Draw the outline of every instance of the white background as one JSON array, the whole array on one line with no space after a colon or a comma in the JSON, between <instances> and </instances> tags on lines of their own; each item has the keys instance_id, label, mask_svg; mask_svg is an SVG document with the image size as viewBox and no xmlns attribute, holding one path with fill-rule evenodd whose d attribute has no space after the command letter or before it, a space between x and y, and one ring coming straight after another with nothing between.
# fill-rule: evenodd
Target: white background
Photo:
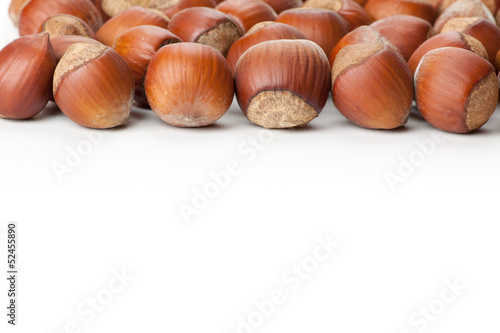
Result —
<instances>
[{"instance_id":1,"label":"white background","mask_svg":"<svg viewBox=\"0 0 500 333\"><path fill-rule=\"evenodd\" d=\"M20 266L18 324L14 329L6 324L7 287L4 278L0 284L1 332L32 332L49 333L72 332L172 332L237 333L240 317L246 318L257 310L254 302L266 300L275 289L285 292L285 301L251 331L240 328L240 333L303 332L327 333L342 332L499 332L500 301L499 235L500 141L500 113L495 114L482 130L470 135L447 134L429 144L439 133L414 113L405 128L393 131L374 131L356 127L343 118L329 101L322 114L303 130L264 131L246 121L236 103L216 125L200 129L179 129L161 122L151 111L134 109L129 126L111 131L86 131L62 115L52 104L32 121L0 120L0 243L2 271L6 271L5 233L7 221L18 221ZM230 162L239 164L238 173L188 224L179 211L182 204L193 206L194 194L212 182L210 174L222 172ZM340 247L301 281L296 291L285 278L292 266L310 262L319 238L339 241ZM134 278L91 318L78 313L91 297L111 295L105 290L121 270ZM84 133L103 137L60 181L53 169L55 163L64 163L70 151L89 143ZM8 0L0 0L0 46L17 37L7 15ZM442 309L438 309L448 281L457 281L468 288ZM409 322L419 308L433 306L440 311L426 327ZM397 175L403 161L417 161L392 190L386 179L388 171ZM271 141L250 150L252 138L271 133ZM424 154L417 142L426 142L432 151Z\"/></svg>"}]
</instances>

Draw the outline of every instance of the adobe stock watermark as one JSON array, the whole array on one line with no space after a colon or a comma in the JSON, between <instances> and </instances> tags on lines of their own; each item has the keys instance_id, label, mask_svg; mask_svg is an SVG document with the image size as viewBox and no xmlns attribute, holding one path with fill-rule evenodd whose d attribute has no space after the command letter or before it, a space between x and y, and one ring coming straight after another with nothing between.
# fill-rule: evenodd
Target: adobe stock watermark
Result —
<instances>
[{"instance_id":1,"label":"adobe stock watermark","mask_svg":"<svg viewBox=\"0 0 500 333\"><path fill-rule=\"evenodd\" d=\"M411 314L408 320L408 329L399 331L399 333L422 333L427 331L431 325L437 321L448 309L453 303L455 303L462 294L467 288L467 287L459 282L457 278L452 279L454 280L444 280L444 287L438 296L419 308Z\"/></svg>"},{"instance_id":2,"label":"adobe stock watermark","mask_svg":"<svg viewBox=\"0 0 500 333\"><path fill-rule=\"evenodd\" d=\"M84 159L92 154L95 148L101 145L104 139L104 135L101 131L84 129L86 130L82 130L82 139L74 146L67 145L65 157L62 161L54 161L51 166L56 176L61 183L63 181L65 176L74 172L75 169L82 165Z\"/></svg>"},{"instance_id":3,"label":"adobe stock watermark","mask_svg":"<svg viewBox=\"0 0 500 333\"><path fill-rule=\"evenodd\" d=\"M313 274L317 272L321 265L332 257L340 246L338 242L334 241L331 236L324 238L319 237L316 239L317 243L311 254L295 264L291 265L290 268L284 271L281 276L281 281L284 286L273 289L270 293L268 297L259 301L257 300L253 302L253 306L254 310L244 316L237 317L237 327L231 332L240 333L253 333L267 321L275 312L279 306L285 304L292 294L300 290L304 282L311 278Z\"/></svg>"},{"instance_id":4,"label":"adobe stock watermark","mask_svg":"<svg viewBox=\"0 0 500 333\"><path fill-rule=\"evenodd\" d=\"M178 208L183 220L186 224L190 224L194 217L198 216L210 206L211 202L219 196L221 192L229 187L233 178L239 175L244 171L245 165L252 163L265 148L274 141L275 136L272 130L266 129L262 129L255 135L249 136L237 146L237 154L238 157L227 162L223 168L217 171L212 171L208 173L208 179L204 185L194 188L190 199L188 203L183 202L178 205Z\"/></svg>"},{"instance_id":5,"label":"adobe stock watermark","mask_svg":"<svg viewBox=\"0 0 500 333\"><path fill-rule=\"evenodd\" d=\"M431 137L423 140L415 139L415 144L416 148L410 152L408 156L399 155L398 158L399 163L397 168L394 172L388 171L384 173L384 177L391 191L395 192L398 184L403 183L416 172L417 168L423 165L427 160L430 157L435 153L438 145L444 142L448 139L448 135L435 129L432 133Z\"/></svg>"},{"instance_id":6,"label":"adobe stock watermark","mask_svg":"<svg viewBox=\"0 0 500 333\"><path fill-rule=\"evenodd\" d=\"M128 274L123 267L121 271L115 270L111 270L112 277L103 288L95 292L77 305L75 311L75 318L67 322L60 330L52 332L50 333L80 333L84 332L85 328L97 319L99 315L103 313L111 304L119 294L123 293L128 286L130 282L134 280L134 276Z\"/></svg>"}]
</instances>

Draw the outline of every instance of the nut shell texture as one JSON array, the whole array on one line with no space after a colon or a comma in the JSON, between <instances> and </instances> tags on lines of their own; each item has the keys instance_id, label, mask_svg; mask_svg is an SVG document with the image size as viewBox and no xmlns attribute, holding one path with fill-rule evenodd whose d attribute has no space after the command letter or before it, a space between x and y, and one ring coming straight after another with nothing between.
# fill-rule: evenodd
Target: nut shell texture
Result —
<instances>
[{"instance_id":1,"label":"nut shell texture","mask_svg":"<svg viewBox=\"0 0 500 333\"><path fill-rule=\"evenodd\" d=\"M114 48L123 58L131 68L134 78L136 89L135 100L143 104L147 105L147 100L144 89L144 80L148 66L155 53L164 45L172 44L182 42L182 40L171 32L159 27L146 25L133 28L123 33L116 38Z\"/></svg>"},{"instance_id":2,"label":"nut shell texture","mask_svg":"<svg viewBox=\"0 0 500 333\"><path fill-rule=\"evenodd\" d=\"M96 36L99 41L108 46L113 47L115 39L118 35L134 27L144 25L152 25L167 29L169 23L167 18L150 9L138 7L132 7L111 18L98 30Z\"/></svg>"},{"instance_id":3,"label":"nut shell texture","mask_svg":"<svg viewBox=\"0 0 500 333\"><path fill-rule=\"evenodd\" d=\"M43 34L26 36L18 39L5 46L0 52L0 85L4 97L0 105L0 117L15 119L26 119L31 118L38 114L47 104L51 96L51 91L52 79L56 62L48 34Z\"/></svg>"},{"instance_id":4,"label":"nut shell texture","mask_svg":"<svg viewBox=\"0 0 500 333\"><path fill-rule=\"evenodd\" d=\"M395 15L375 22L370 26L386 38L390 42L397 47L403 57L408 61L411 56L416 49L429 38L433 36L434 30L428 21L413 16L405 15Z\"/></svg>"},{"instance_id":5,"label":"nut shell texture","mask_svg":"<svg viewBox=\"0 0 500 333\"><path fill-rule=\"evenodd\" d=\"M286 39L306 39L306 37L298 30L286 24L266 21L267 22L262 22L256 25L244 36L235 42L228 53L227 59L232 71L234 72L238 61L242 54L251 47L264 41Z\"/></svg>"},{"instance_id":6,"label":"nut shell texture","mask_svg":"<svg viewBox=\"0 0 500 333\"><path fill-rule=\"evenodd\" d=\"M445 47L456 47L468 50L488 60L488 55L485 48L480 41L473 37L456 31L450 31L435 36L429 39L420 46L412 55L408 62L411 72L414 74L417 67L422 57L429 52L435 49Z\"/></svg>"},{"instance_id":7,"label":"nut shell texture","mask_svg":"<svg viewBox=\"0 0 500 333\"><path fill-rule=\"evenodd\" d=\"M243 112L252 123L268 128L289 128L305 126L321 112L327 101L330 84L330 70L328 60L322 49L315 43L303 40L278 40L264 42L253 46L244 53L238 62L235 73L236 92L237 100Z\"/></svg>"},{"instance_id":8,"label":"nut shell texture","mask_svg":"<svg viewBox=\"0 0 500 333\"><path fill-rule=\"evenodd\" d=\"M54 77L53 91L56 103L66 116L78 124L91 128L110 128L123 125L128 121L134 97L134 81L130 68L120 55L110 48L100 44L78 43L69 47L57 66Z\"/></svg>"},{"instance_id":9,"label":"nut shell texture","mask_svg":"<svg viewBox=\"0 0 500 333\"><path fill-rule=\"evenodd\" d=\"M341 38L349 32L349 26L345 20L333 11L313 8L300 8L283 11L277 18L275 22L280 22L292 26L304 34L306 38L318 44L324 51L328 55Z\"/></svg>"},{"instance_id":10,"label":"nut shell texture","mask_svg":"<svg viewBox=\"0 0 500 333\"><path fill-rule=\"evenodd\" d=\"M498 93L499 87L494 68L488 61L473 53L463 49L452 47L446 47L431 51L423 57L415 74L415 94L417 107L424 118L432 125L437 128L454 133L465 133L473 131L481 127L488 120L495 110L498 102Z\"/></svg>"},{"instance_id":11,"label":"nut shell texture","mask_svg":"<svg viewBox=\"0 0 500 333\"><path fill-rule=\"evenodd\" d=\"M265 21L274 21L277 16L276 12L266 2L259 0L225 0L216 7L214 8L226 14L240 27L242 34L244 34L256 24Z\"/></svg>"},{"instance_id":12,"label":"nut shell texture","mask_svg":"<svg viewBox=\"0 0 500 333\"><path fill-rule=\"evenodd\" d=\"M22 8L19 19L19 31L21 36L28 35L36 33L41 25L51 16L59 14L67 14L75 16L83 20L91 27L93 31L97 31L102 26L102 19L98 10L90 0L74 0L70 1L64 0L31 0Z\"/></svg>"},{"instance_id":13,"label":"nut shell texture","mask_svg":"<svg viewBox=\"0 0 500 333\"><path fill-rule=\"evenodd\" d=\"M195 43L180 43L165 46L156 53L148 68L145 81L145 87L148 100L153 111L165 122L172 125L182 127L200 127L212 124L224 115L231 105L234 97L234 83L231 71L224 57L217 51L210 47Z\"/></svg>"},{"instance_id":14,"label":"nut shell texture","mask_svg":"<svg viewBox=\"0 0 500 333\"><path fill-rule=\"evenodd\" d=\"M228 15L214 9L205 7L193 7L181 11L174 16L170 22L169 30L186 42L194 42L210 46L217 50L226 56L232 44L242 36L239 28L231 19Z\"/></svg>"},{"instance_id":15,"label":"nut shell texture","mask_svg":"<svg viewBox=\"0 0 500 333\"><path fill-rule=\"evenodd\" d=\"M359 126L374 129L391 129L399 127L406 123L409 115L413 99L413 83L411 73L404 59L395 51L387 45L374 43L347 46L338 53L332 68L332 94L334 103L338 110L348 119Z\"/></svg>"}]
</instances>

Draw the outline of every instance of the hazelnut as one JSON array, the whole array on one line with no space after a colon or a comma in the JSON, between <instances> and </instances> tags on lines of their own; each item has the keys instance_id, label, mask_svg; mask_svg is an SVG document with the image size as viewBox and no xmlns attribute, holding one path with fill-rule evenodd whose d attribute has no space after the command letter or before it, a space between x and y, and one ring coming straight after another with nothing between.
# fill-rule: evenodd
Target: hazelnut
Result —
<instances>
[{"instance_id":1,"label":"hazelnut","mask_svg":"<svg viewBox=\"0 0 500 333\"><path fill-rule=\"evenodd\" d=\"M29 0L22 9L19 18L19 32L21 36L28 35L36 33L41 25L51 16L59 14L67 14L75 16L81 19L87 23L93 31L97 31L102 26L102 19L99 12L93 3L89 0L74 0L70 1L64 0L52 0L48 1L44 0Z\"/></svg>"},{"instance_id":2,"label":"hazelnut","mask_svg":"<svg viewBox=\"0 0 500 333\"><path fill-rule=\"evenodd\" d=\"M276 12L266 2L259 0L225 0L215 7L215 9L227 14L240 28L242 35L246 33L251 28L256 24L265 21L274 21L277 16Z\"/></svg>"},{"instance_id":3,"label":"hazelnut","mask_svg":"<svg viewBox=\"0 0 500 333\"><path fill-rule=\"evenodd\" d=\"M343 47L336 56L332 69L332 95L335 106L347 119L359 126L372 129L392 129L400 127L406 123L410 112L414 94L412 76L407 64L400 54L383 41L377 42L371 41L367 43L356 44Z\"/></svg>"},{"instance_id":4,"label":"hazelnut","mask_svg":"<svg viewBox=\"0 0 500 333\"><path fill-rule=\"evenodd\" d=\"M370 43L378 43L387 45L395 51L399 53L400 51L387 40L386 38L369 26L361 26L350 32L343 37L336 45L332 51L329 55L330 66L333 66L336 57L342 48L352 45Z\"/></svg>"},{"instance_id":5,"label":"hazelnut","mask_svg":"<svg viewBox=\"0 0 500 333\"><path fill-rule=\"evenodd\" d=\"M260 43L248 49L241 57L236 67L235 74L236 96L240 107L250 122L266 128L291 128L304 126L319 115L326 103L329 94L330 80L330 70L327 57L319 46L311 41L303 40L274 40Z\"/></svg>"},{"instance_id":6,"label":"hazelnut","mask_svg":"<svg viewBox=\"0 0 500 333\"><path fill-rule=\"evenodd\" d=\"M434 30L438 33L440 33L444 25L451 19L461 17L482 17L496 24L495 18L493 16L486 6L479 0L461 0L454 3L449 7L439 16L434 25Z\"/></svg>"},{"instance_id":7,"label":"hazelnut","mask_svg":"<svg viewBox=\"0 0 500 333\"><path fill-rule=\"evenodd\" d=\"M334 11L342 17L348 22L350 30L353 30L361 26L370 24L374 21L367 12L356 2L352 0L308 0L304 2L302 8L317 8L330 10Z\"/></svg>"},{"instance_id":8,"label":"hazelnut","mask_svg":"<svg viewBox=\"0 0 500 333\"><path fill-rule=\"evenodd\" d=\"M16 27L18 26L19 16L22 9L25 4L25 3L30 0L11 0L8 11L9 12L9 16L11 20Z\"/></svg>"},{"instance_id":9,"label":"hazelnut","mask_svg":"<svg viewBox=\"0 0 500 333\"><path fill-rule=\"evenodd\" d=\"M101 129L114 127L126 124L131 110L134 96L134 80L130 68L120 55L112 49L102 44L76 43L69 47L57 65L54 76L53 91L55 102L66 116L81 126Z\"/></svg>"},{"instance_id":10,"label":"hazelnut","mask_svg":"<svg viewBox=\"0 0 500 333\"><path fill-rule=\"evenodd\" d=\"M67 35L75 35L87 37L94 39L96 38L95 34L86 22L74 16L65 14L59 14L50 17L42 24L38 30L38 32L48 32L51 38Z\"/></svg>"},{"instance_id":11,"label":"hazelnut","mask_svg":"<svg viewBox=\"0 0 500 333\"><path fill-rule=\"evenodd\" d=\"M499 92L499 84L493 67L489 62L477 55L464 49L452 47L446 47L433 50L424 55L415 73L415 98L418 109L424 118L433 126L442 130L455 133L466 133L476 130L486 123L497 107Z\"/></svg>"},{"instance_id":12,"label":"hazelnut","mask_svg":"<svg viewBox=\"0 0 500 333\"><path fill-rule=\"evenodd\" d=\"M186 42L194 42L210 46L217 50L226 56L232 44L242 36L239 28L231 19L228 15L214 9L205 7L193 7L181 11L174 16L171 21L169 27L170 31Z\"/></svg>"},{"instance_id":13,"label":"hazelnut","mask_svg":"<svg viewBox=\"0 0 500 333\"><path fill-rule=\"evenodd\" d=\"M115 39L114 48L123 58L127 62L131 69L134 77L135 85L135 100L144 105L148 104L144 89L144 80L148 66L155 53L162 47L166 45L182 42L182 40L171 32L162 28L154 26L145 25L143 26L135 27L121 34Z\"/></svg>"},{"instance_id":14,"label":"hazelnut","mask_svg":"<svg viewBox=\"0 0 500 333\"><path fill-rule=\"evenodd\" d=\"M195 7L205 7L212 8L216 7L218 3L214 0L181 0L175 5L162 10L168 17L172 17L180 11L184 9Z\"/></svg>"},{"instance_id":15,"label":"hazelnut","mask_svg":"<svg viewBox=\"0 0 500 333\"><path fill-rule=\"evenodd\" d=\"M375 22L370 26L376 31L386 38L390 42L397 47L403 57L408 61L413 53L421 44L434 35L434 31L430 23L427 21L417 17L406 15L397 15L388 17Z\"/></svg>"},{"instance_id":16,"label":"hazelnut","mask_svg":"<svg viewBox=\"0 0 500 333\"><path fill-rule=\"evenodd\" d=\"M432 5L426 1L414 0L368 0L364 8L368 14L372 16L376 21L390 16L399 15L409 15L421 18L433 24L436 18L436 11Z\"/></svg>"},{"instance_id":17,"label":"hazelnut","mask_svg":"<svg viewBox=\"0 0 500 333\"><path fill-rule=\"evenodd\" d=\"M94 5L95 5L99 12L101 16L103 23L104 23L110 19L110 15L106 14L102 8L102 0L93 0Z\"/></svg>"},{"instance_id":18,"label":"hazelnut","mask_svg":"<svg viewBox=\"0 0 500 333\"><path fill-rule=\"evenodd\" d=\"M299 7L303 4L303 0L264 0L267 4L271 6L276 13L279 14L284 11L290 9Z\"/></svg>"},{"instance_id":19,"label":"hazelnut","mask_svg":"<svg viewBox=\"0 0 500 333\"><path fill-rule=\"evenodd\" d=\"M233 44L228 53L227 60L233 73L234 73L237 63L242 54L251 47L264 41L286 39L306 39L306 37L299 31L293 27L286 24L269 21L265 21L255 25L242 37Z\"/></svg>"},{"instance_id":20,"label":"hazelnut","mask_svg":"<svg viewBox=\"0 0 500 333\"><path fill-rule=\"evenodd\" d=\"M306 36L306 38L316 43L324 50L325 54L329 54L341 38L349 32L349 25L343 18L333 11L329 10L314 8L298 8L296 9L286 10L277 17L276 22L284 23L294 27Z\"/></svg>"},{"instance_id":21,"label":"hazelnut","mask_svg":"<svg viewBox=\"0 0 500 333\"><path fill-rule=\"evenodd\" d=\"M54 55L47 32L42 34L26 36L15 40L3 48L0 52L0 85L5 96L0 105L0 117L14 119L28 119L35 116L44 109L51 96L51 89L52 79L56 64Z\"/></svg>"},{"instance_id":22,"label":"hazelnut","mask_svg":"<svg viewBox=\"0 0 500 333\"><path fill-rule=\"evenodd\" d=\"M113 17L132 7L148 7L150 0L100 0L100 6L103 12L110 17Z\"/></svg>"},{"instance_id":23,"label":"hazelnut","mask_svg":"<svg viewBox=\"0 0 500 333\"><path fill-rule=\"evenodd\" d=\"M96 40L87 37L72 35L65 35L57 37L51 38L50 42L51 42L57 64L64 54L71 45L78 43L85 43L102 44Z\"/></svg>"},{"instance_id":24,"label":"hazelnut","mask_svg":"<svg viewBox=\"0 0 500 333\"><path fill-rule=\"evenodd\" d=\"M488 60L488 55L485 48L480 41L473 37L465 34L454 31L447 32L437 35L424 42L412 55L408 62L411 72L414 74L417 67L422 57L430 51L438 48L449 47L456 47L471 51L472 52L477 54L487 60Z\"/></svg>"},{"instance_id":25,"label":"hazelnut","mask_svg":"<svg viewBox=\"0 0 500 333\"><path fill-rule=\"evenodd\" d=\"M499 0L483 0L482 3L488 8L491 13L497 13L499 4ZM439 2L438 10L440 13L444 11L459 0L443 0ZM475 16L477 15L472 15Z\"/></svg>"},{"instance_id":26,"label":"hazelnut","mask_svg":"<svg viewBox=\"0 0 500 333\"><path fill-rule=\"evenodd\" d=\"M488 54L488 58L491 64L495 66L496 55L500 48L500 28L486 19L475 17L470 18L455 18L448 21L442 28L441 32L454 31L462 32L475 38L481 42L485 48Z\"/></svg>"},{"instance_id":27,"label":"hazelnut","mask_svg":"<svg viewBox=\"0 0 500 333\"><path fill-rule=\"evenodd\" d=\"M215 122L225 114L231 105L234 97L234 83L231 71L224 57L217 51L210 47L195 43L179 43L165 46L158 51L151 61L146 74L145 87L147 98L153 111L165 122L172 125L182 127L198 127L207 126Z\"/></svg>"},{"instance_id":28,"label":"hazelnut","mask_svg":"<svg viewBox=\"0 0 500 333\"><path fill-rule=\"evenodd\" d=\"M111 18L98 30L96 36L99 41L108 46L112 47L117 36L123 32L137 26L146 25L154 25L162 28L167 29L169 24L169 19L162 13L156 10L139 7L132 7Z\"/></svg>"}]
</instances>

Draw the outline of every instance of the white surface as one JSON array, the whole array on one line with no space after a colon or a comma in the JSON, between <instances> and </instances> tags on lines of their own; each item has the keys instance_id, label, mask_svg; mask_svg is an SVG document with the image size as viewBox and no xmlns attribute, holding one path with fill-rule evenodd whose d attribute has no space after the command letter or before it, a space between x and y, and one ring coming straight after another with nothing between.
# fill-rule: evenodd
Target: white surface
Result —
<instances>
[{"instance_id":1,"label":"white surface","mask_svg":"<svg viewBox=\"0 0 500 333\"><path fill-rule=\"evenodd\" d=\"M263 130L247 122L236 105L214 126L202 129L178 129L163 123L150 111L135 110L130 124L124 128L94 133L103 134L102 142L60 181L53 170L54 162L64 162L69 150L86 143L85 131L51 107L32 121L0 121L0 243L2 272L5 266L5 222L18 221L20 233L19 325L14 329L7 327L3 309L0 332L60 333L74 320L81 332L175 332L236 333L239 316L247 317L255 310L254 301L268 300L274 288L285 292L285 302L253 332L329 332L419 332L408 322L418 307L438 304L447 278L468 286L423 332L499 332L500 288L498 225L498 189L500 185L500 113L495 114L482 130L472 135L448 135L410 176L392 191L385 178L386 172L397 172L401 160L420 154L416 141L428 140L439 132L413 114L405 128L394 131L369 131L350 124L334 108L330 101L320 116L305 129L271 132L274 137L250 162L249 140ZM223 171L229 162L238 163L240 172L188 225L179 212L180 204L192 204L195 191L211 182L210 173ZM293 265L309 259L317 245L316 237L331 237L341 242L340 248L294 292L282 277ZM113 278L113 269L124 269L135 278L88 324L76 311L86 299L102 292ZM0 0L0 46L15 38L15 32L7 18L7 0ZM1 280L0 304L6 303L6 285Z\"/></svg>"}]
</instances>

